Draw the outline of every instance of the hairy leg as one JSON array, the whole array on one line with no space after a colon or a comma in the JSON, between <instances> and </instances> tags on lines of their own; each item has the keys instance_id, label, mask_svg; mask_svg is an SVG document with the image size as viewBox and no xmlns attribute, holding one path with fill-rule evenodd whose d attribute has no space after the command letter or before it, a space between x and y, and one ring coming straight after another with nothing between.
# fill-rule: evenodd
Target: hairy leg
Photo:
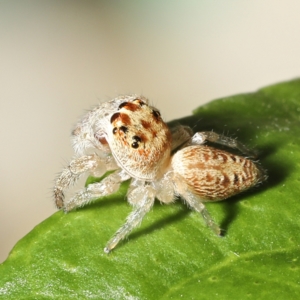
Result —
<instances>
[{"instance_id":1,"label":"hairy leg","mask_svg":"<svg viewBox=\"0 0 300 300\"><path fill-rule=\"evenodd\" d=\"M195 145L199 145L203 144L207 141L215 143L222 145L239 150L242 153L250 157L256 157L258 153L255 153L255 151L249 149L244 145L235 139L233 138L218 134L214 132L198 132L196 133L195 133L191 140L191 144Z\"/></svg>"},{"instance_id":2,"label":"hairy leg","mask_svg":"<svg viewBox=\"0 0 300 300\"><path fill-rule=\"evenodd\" d=\"M127 218L125 223L114 235L108 242L104 250L105 253L108 253L117 246L118 243L123 239L136 227L140 224L144 217L149 211L153 205L155 199L155 195L154 191L152 187L148 185L144 186L141 186L131 191L135 194L134 197L136 197L140 193L141 197L137 204L137 201L134 209ZM128 197L131 197L129 193Z\"/></svg>"},{"instance_id":3,"label":"hairy leg","mask_svg":"<svg viewBox=\"0 0 300 300\"><path fill-rule=\"evenodd\" d=\"M172 151L174 151L190 141L191 137L193 136L193 132L191 128L187 126L177 125L179 126L176 126L171 128L172 140Z\"/></svg>"},{"instance_id":4,"label":"hairy leg","mask_svg":"<svg viewBox=\"0 0 300 300\"><path fill-rule=\"evenodd\" d=\"M55 183L54 190L54 195L55 203L58 208L62 208L64 205L64 189L65 189L73 185L80 177L84 173L88 171L94 173L92 172L96 172L98 176L102 176L105 172L107 168L106 165L106 159L100 157L94 154L95 155L88 155L77 158L71 161L69 165L65 168L64 168L62 172L57 179Z\"/></svg>"},{"instance_id":5,"label":"hairy leg","mask_svg":"<svg viewBox=\"0 0 300 300\"><path fill-rule=\"evenodd\" d=\"M70 200L66 201L65 200L64 209L66 212L70 211L75 208L83 206L92 201L104 196L109 195L115 192L119 189L121 182L127 180L131 177L123 171L119 171L111 174L105 178L100 182L91 184L77 192Z\"/></svg>"},{"instance_id":6,"label":"hairy leg","mask_svg":"<svg viewBox=\"0 0 300 300\"><path fill-rule=\"evenodd\" d=\"M192 208L196 211L201 214L204 220L207 225L215 234L220 235L221 235L221 231L220 227L216 224L210 215L205 206L197 196L189 192L185 192L182 196L191 208Z\"/></svg>"}]
</instances>

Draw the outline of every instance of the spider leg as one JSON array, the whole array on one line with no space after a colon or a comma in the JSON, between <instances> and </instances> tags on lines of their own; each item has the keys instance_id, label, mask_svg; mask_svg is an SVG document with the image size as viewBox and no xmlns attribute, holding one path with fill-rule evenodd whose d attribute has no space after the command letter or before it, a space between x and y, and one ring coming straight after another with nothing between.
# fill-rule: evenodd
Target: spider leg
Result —
<instances>
[{"instance_id":1,"label":"spider leg","mask_svg":"<svg viewBox=\"0 0 300 300\"><path fill-rule=\"evenodd\" d=\"M250 157L256 157L257 153L254 151L249 149L244 145L235 139L230 137L225 136L214 132L198 132L193 135L193 136L191 140L191 144L194 145L199 145L203 144L207 141L215 143L222 145L239 150L242 153Z\"/></svg>"},{"instance_id":2,"label":"spider leg","mask_svg":"<svg viewBox=\"0 0 300 300\"><path fill-rule=\"evenodd\" d=\"M55 183L54 190L54 195L55 203L58 208L62 208L64 205L64 189L65 189L75 184L75 183L80 177L84 173L88 171L93 172L99 177L103 175L107 169L107 163L105 158L101 158L95 154L93 155L88 155L77 158L71 161L68 167L64 168L62 172L57 179Z\"/></svg>"},{"instance_id":3,"label":"spider leg","mask_svg":"<svg viewBox=\"0 0 300 300\"><path fill-rule=\"evenodd\" d=\"M174 151L190 141L192 136L193 136L193 132L191 128L187 126L178 125L178 126L173 127L171 128L172 140L172 151Z\"/></svg>"},{"instance_id":4,"label":"spider leg","mask_svg":"<svg viewBox=\"0 0 300 300\"><path fill-rule=\"evenodd\" d=\"M83 206L92 201L104 196L109 195L115 192L119 189L121 183L131 177L123 171L119 171L111 174L105 178L100 182L95 183L91 184L77 192L74 197L67 201L65 201L64 209L66 212L70 211L75 208Z\"/></svg>"},{"instance_id":5,"label":"spider leg","mask_svg":"<svg viewBox=\"0 0 300 300\"><path fill-rule=\"evenodd\" d=\"M140 186L133 190L136 197L137 193L142 195L139 202L135 206L134 210L129 214L125 223L114 235L108 242L104 250L105 253L108 253L116 247L119 242L123 239L136 227L140 224L144 217L149 211L153 205L155 198L155 194L152 187L148 185L149 186ZM127 195L130 197L130 194Z\"/></svg>"},{"instance_id":6,"label":"spider leg","mask_svg":"<svg viewBox=\"0 0 300 300\"><path fill-rule=\"evenodd\" d=\"M181 195L185 200L189 206L202 215L203 218L208 227L211 228L214 233L220 236L221 235L221 231L220 227L216 224L207 210L205 206L199 198L200 197L198 197L190 192L186 192L182 195Z\"/></svg>"}]
</instances>

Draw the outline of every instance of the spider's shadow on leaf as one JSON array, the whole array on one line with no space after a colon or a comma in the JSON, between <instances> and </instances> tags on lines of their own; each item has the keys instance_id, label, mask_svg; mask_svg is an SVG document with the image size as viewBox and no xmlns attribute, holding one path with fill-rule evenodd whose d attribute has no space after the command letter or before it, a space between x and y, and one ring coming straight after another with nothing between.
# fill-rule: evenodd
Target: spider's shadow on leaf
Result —
<instances>
[{"instance_id":1,"label":"spider's shadow on leaf","mask_svg":"<svg viewBox=\"0 0 300 300\"><path fill-rule=\"evenodd\" d=\"M145 228L139 229L129 235L129 239L132 240L137 239L142 236L149 234L155 231L170 225L174 224L187 217L187 215L192 211L183 203L177 203L175 204L169 204L172 205L176 205L181 206L180 210L175 213L171 214L167 217L156 220ZM154 214L156 209L159 209L158 205L162 205L157 203L154 206ZM168 206L170 205L165 205Z\"/></svg>"}]
</instances>

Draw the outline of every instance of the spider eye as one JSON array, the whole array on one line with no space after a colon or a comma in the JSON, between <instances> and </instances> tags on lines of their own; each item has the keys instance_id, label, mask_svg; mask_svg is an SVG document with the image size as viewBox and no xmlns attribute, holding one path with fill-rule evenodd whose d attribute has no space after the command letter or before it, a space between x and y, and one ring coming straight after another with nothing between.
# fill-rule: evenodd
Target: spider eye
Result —
<instances>
[{"instance_id":1,"label":"spider eye","mask_svg":"<svg viewBox=\"0 0 300 300\"><path fill-rule=\"evenodd\" d=\"M123 130L123 133L127 133L128 132L128 128L126 126L122 126L119 128L122 132Z\"/></svg>"},{"instance_id":2,"label":"spider eye","mask_svg":"<svg viewBox=\"0 0 300 300\"><path fill-rule=\"evenodd\" d=\"M131 144L132 148L133 148L137 149L139 146L138 142L134 142Z\"/></svg>"},{"instance_id":3,"label":"spider eye","mask_svg":"<svg viewBox=\"0 0 300 300\"><path fill-rule=\"evenodd\" d=\"M131 144L132 148L137 149L138 148L141 141L141 138L138 136L134 136L131 138L135 141Z\"/></svg>"},{"instance_id":4,"label":"spider eye","mask_svg":"<svg viewBox=\"0 0 300 300\"><path fill-rule=\"evenodd\" d=\"M116 134L117 130L117 127L114 127L112 132L114 133L112 134Z\"/></svg>"},{"instance_id":5,"label":"spider eye","mask_svg":"<svg viewBox=\"0 0 300 300\"><path fill-rule=\"evenodd\" d=\"M153 116L157 119L161 116L160 112L157 110L153 110L152 112Z\"/></svg>"}]
</instances>

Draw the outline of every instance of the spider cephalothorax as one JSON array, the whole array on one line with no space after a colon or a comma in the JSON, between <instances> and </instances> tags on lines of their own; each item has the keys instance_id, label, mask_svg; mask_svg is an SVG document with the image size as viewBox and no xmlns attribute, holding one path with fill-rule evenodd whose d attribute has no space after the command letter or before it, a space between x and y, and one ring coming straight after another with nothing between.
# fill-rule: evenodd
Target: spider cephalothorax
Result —
<instances>
[{"instance_id":1,"label":"spider cephalothorax","mask_svg":"<svg viewBox=\"0 0 300 300\"><path fill-rule=\"evenodd\" d=\"M107 140L111 150L112 154L119 165L132 177L142 180L151 181L159 178L163 175L163 171L169 163L171 150L171 134L168 127L163 121L158 110L148 105L145 99L139 97L131 101L126 101L120 104L117 111L111 117L106 132ZM152 146L155 142L155 147Z\"/></svg>"},{"instance_id":2,"label":"spider cephalothorax","mask_svg":"<svg viewBox=\"0 0 300 300\"><path fill-rule=\"evenodd\" d=\"M234 148L249 156L251 152L244 146L234 139L212 132L199 132L193 135L192 130L188 127L179 125L171 131L162 119L158 110L148 104L148 100L144 97L133 95L119 97L100 105L89 112L78 122L73 132L73 146L77 155L58 177L54 189L54 195L56 206L63 209L67 212L83 205L102 196L110 194L118 190L121 182L130 179L131 181L127 194L127 199L134 209L124 224L107 244L104 251L108 253L141 222L146 213L150 210L156 198L164 203L171 203L177 195L184 199L190 207L202 214L207 224L215 233L220 234L220 229L214 222L205 208L203 201L220 201L239 193L265 180L266 176L264 171L258 164L247 158L204 145L208 141ZM100 177L108 171L114 171L100 182L91 184L77 193L70 199L65 199L63 191L75 183L81 175L85 173Z\"/></svg>"}]
</instances>

